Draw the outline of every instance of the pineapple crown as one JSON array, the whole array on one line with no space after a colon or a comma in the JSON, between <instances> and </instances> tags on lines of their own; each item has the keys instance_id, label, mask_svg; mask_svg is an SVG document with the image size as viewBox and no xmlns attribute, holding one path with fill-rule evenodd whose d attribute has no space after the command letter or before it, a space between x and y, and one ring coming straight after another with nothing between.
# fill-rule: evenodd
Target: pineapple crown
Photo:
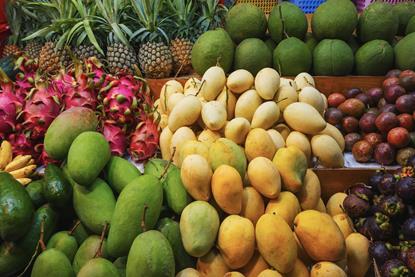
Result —
<instances>
[{"instance_id":1,"label":"pineapple crown","mask_svg":"<svg viewBox=\"0 0 415 277\"><path fill-rule=\"evenodd\" d=\"M9 1L6 5L6 14L8 23L10 28L11 34L8 39L9 44L17 44L19 41L20 34L22 27L22 11L20 6L18 2L16 1Z\"/></svg>"},{"instance_id":2,"label":"pineapple crown","mask_svg":"<svg viewBox=\"0 0 415 277\"><path fill-rule=\"evenodd\" d=\"M168 25L173 21L168 17L163 17L160 13L163 7L164 0L131 0L132 11L134 12L134 15L130 15L130 19L132 20L132 23L139 23L140 28L132 34L131 39L139 41L140 43L153 42L160 42L169 43L169 37L165 30L166 30Z\"/></svg>"},{"instance_id":3,"label":"pineapple crown","mask_svg":"<svg viewBox=\"0 0 415 277\"><path fill-rule=\"evenodd\" d=\"M196 0L198 3L199 10L198 12L200 15L199 19L196 24L202 32L206 32L206 31L214 29L223 25L223 22L227 12L227 8L223 5L219 3L219 0Z\"/></svg>"},{"instance_id":4,"label":"pineapple crown","mask_svg":"<svg viewBox=\"0 0 415 277\"><path fill-rule=\"evenodd\" d=\"M167 9L169 13L173 14L174 24L172 24L172 28L171 32L174 38L185 38L193 40L196 34L197 30L197 26L195 25L196 19L196 7L193 0L168 0L166 2L168 9Z\"/></svg>"}]
</instances>

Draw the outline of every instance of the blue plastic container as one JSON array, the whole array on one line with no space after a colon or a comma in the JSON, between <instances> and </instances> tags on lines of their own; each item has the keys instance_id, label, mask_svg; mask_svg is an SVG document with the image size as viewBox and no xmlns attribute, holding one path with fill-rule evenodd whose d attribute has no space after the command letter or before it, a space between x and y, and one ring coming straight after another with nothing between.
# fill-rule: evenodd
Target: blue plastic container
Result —
<instances>
[{"instance_id":1,"label":"blue plastic container","mask_svg":"<svg viewBox=\"0 0 415 277\"><path fill-rule=\"evenodd\" d=\"M288 2L290 2L296 5L302 9L304 13L308 14L313 13L314 13L318 6L325 2L325 0L291 0Z\"/></svg>"}]
</instances>

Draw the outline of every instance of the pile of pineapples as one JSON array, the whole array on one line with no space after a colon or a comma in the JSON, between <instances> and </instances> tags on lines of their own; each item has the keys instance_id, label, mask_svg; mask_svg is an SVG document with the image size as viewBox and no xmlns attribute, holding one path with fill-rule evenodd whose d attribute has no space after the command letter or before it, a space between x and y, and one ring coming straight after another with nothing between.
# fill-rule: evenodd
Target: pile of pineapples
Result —
<instances>
[{"instance_id":1,"label":"pile of pineapples","mask_svg":"<svg viewBox=\"0 0 415 277\"><path fill-rule=\"evenodd\" d=\"M191 50L194 42L203 32L221 25L226 12L224 7L219 4L219 0L44 0L40 1L16 0L7 4L7 13L12 33L9 39L9 43L4 47L3 56L18 55L23 52L33 59L37 59L40 69L47 73L55 73L63 66L67 66L75 59L81 60L94 56L100 59L107 67L109 72L114 73L121 71L129 73L135 73L139 71L147 78L162 78L187 74L192 71L191 62Z\"/></svg>"}]
</instances>

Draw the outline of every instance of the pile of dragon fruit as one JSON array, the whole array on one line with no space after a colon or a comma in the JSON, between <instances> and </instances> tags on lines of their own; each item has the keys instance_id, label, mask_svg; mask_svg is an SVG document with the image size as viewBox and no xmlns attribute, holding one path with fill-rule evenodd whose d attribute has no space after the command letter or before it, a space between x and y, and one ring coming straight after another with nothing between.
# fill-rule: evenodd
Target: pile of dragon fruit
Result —
<instances>
[{"instance_id":1,"label":"pile of dragon fruit","mask_svg":"<svg viewBox=\"0 0 415 277\"><path fill-rule=\"evenodd\" d=\"M112 154L120 156L130 155L133 160L140 162L152 157L156 152L158 144L158 135L157 124L151 115L153 103L150 93L142 80L131 75L122 74L115 76L105 72L102 65L94 58L62 70L59 74L52 76L42 75L34 61L22 56L15 63L19 71L12 82L4 73L0 77L0 140L7 139L13 146L14 155L31 155L36 158L38 163L44 165L52 161L43 149L43 139L47 129L51 123L60 113L73 107L83 107L92 109L99 115L100 121L99 128L109 142L112 150Z\"/></svg>"},{"instance_id":2,"label":"pile of dragon fruit","mask_svg":"<svg viewBox=\"0 0 415 277\"><path fill-rule=\"evenodd\" d=\"M353 219L354 224L358 231L370 239L371 243L369 249L369 253L375 261L382 276L388 277L399 276L415 276L415 156L412 156L408 161L407 165L393 173L382 170L375 173L370 179L368 185L364 184L356 184L349 189L348 194L343 203L343 206L348 215Z\"/></svg>"}]
</instances>

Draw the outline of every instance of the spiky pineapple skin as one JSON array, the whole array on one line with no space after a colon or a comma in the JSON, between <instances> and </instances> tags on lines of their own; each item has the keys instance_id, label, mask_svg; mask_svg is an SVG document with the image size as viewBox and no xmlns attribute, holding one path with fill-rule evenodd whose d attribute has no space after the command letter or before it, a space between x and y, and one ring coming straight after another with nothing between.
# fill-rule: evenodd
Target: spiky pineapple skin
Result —
<instances>
[{"instance_id":1,"label":"spiky pineapple skin","mask_svg":"<svg viewBox=\"0 0 415 277\"><path fill-rule=\"evenodd\" d=\"M43 46L40 52L39 57L39 67L43 72L48 73L56 73L62 67L69 67L70 59L66 49L56 49L54 42L46 42Z\"/></svg>"},{"instance_id":2,"label":"spiky pineapple skin","mask_svg":"<svg viewBox=\"0 0 415 277\"><path fill-rule=\"evenodd\" d=\"M139 52L139 56L140 68L144 73L146 77L153 78L164 78L169 77L172 71L173 67L173 60L171 52L168 46L161 42L157 43L153 42L148 42L140 46Z\"/></svg>"},{"instance_id":3,"label":"spiky pineapple skin","mask_svg":"<svg viewBox=\"0 0 415 277\"><path fill-rule=\"evenodd\" d=\"M134 66L138 66L137 56L134 49L120 43L115 43L108 45L106 54L108 63L108 68L110 73L114 74L118 73L122 71L126 73L130 73L130 74L134 72Z\"/></svg>"},{"instance_id":4,"label":"spiky pineapple skin","mask_svg":"<svg viewBox=\"0 0 415 277\"><path fill-rule=\"evenodd\" d=\"M8 44L4 46L2 56L5 57L13 55L18 55L20 53L20 49L17 45L13 44Z\"/></svg>"},{"instance_id":5,"label":"spiky pineapple skin","mask_svg":"<svg viewBox=\"0 0 415 277\"><path fill-rule=\"evenodd\" d=\"M191 57L191 53L193 45L193 44L189 39L181 38L177 38L173 40L172 40L170 45L170 49L172 54L173 64L173 70L175 74L180 71L181 75L190 73L192 72Z\"/></svg>"},{"instance_id":6,"label":"spiky pineapple skin","mask_svg":"<svg viewBox=\"0 0 415 277\"><path fill-rule=\"evenodd\" d=\"M42 48L42 44L36 41L31 41L25 46L24 51L29 58L34 59L38 59L40 54L40 52Z\"/></svg>"},{"instance_id":7,"label":"spiky pineapple skin","mask_svg":"<svg viewBox=\"0 0 415 277\"><path fill-rule=\"evenodd\" d=\"M102 60L104 58L102 54L92 45L86 45L82 44L73 48L73 52L75 56L78 60L84 60L92 57L96 57L100 60Z\"/></svg>"}]
</instances>

